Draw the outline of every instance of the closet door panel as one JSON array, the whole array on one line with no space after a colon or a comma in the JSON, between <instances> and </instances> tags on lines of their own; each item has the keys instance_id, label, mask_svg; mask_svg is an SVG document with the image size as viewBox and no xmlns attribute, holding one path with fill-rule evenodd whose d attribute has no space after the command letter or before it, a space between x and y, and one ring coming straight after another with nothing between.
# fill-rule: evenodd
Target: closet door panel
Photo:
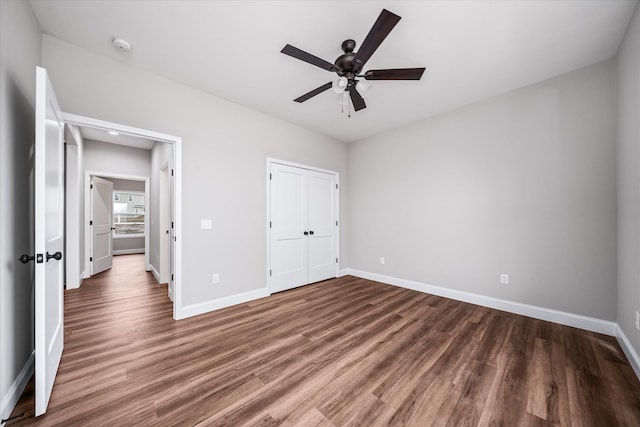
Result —
<instances>
[{"instance_id":1,"label":"closet door panel","mask_svg":"<svg viewBox=\"0 0 640 427\"><path fill-rule=\"evenodd\" d=\"M307 185L307 175L305 170L285 165L273 164L271 168L271 213L271 237L270 241L271 257L271 290L275 292L299 286L307 283L307 247L308 243L304 232L306 231L307 203L306 189Z\"/></svg>"},{"instance_id":2,"label":"closet door panel","mask_svg":"<svg viewBox=\"0 0 640 427\"><path fill-rule=\"evenodd\" d=\"M330 278L336 277L336 257L337 221L337 193L336 186L337 182L336 175L314 171L308 171L308 223L307 227L309 231L308 242L308 284Z\"/></svg>"}]
</instances>

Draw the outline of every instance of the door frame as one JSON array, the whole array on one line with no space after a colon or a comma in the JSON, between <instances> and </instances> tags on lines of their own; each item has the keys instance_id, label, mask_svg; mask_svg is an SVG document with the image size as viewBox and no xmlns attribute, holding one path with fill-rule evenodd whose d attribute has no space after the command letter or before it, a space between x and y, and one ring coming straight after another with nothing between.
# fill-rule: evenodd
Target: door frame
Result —
<instances>
[{"instance_id":1,"label":"door frame","mask_svg":"<svg viewBox=\"0 0 640 427\"><path fill-rule=\"evenodd\" d=\"M121 133L150 139L171 144L172 148L173 166L174 173L173 178L174 193L172 211L173 209L174 227L172 245L174 258L173 263L174 269L173 273L174 279L173 318L177 320L188 317L183 308L182 299L182 184L182 138L177 136L157 132L93 118L62 112L62 118L65 123L81 126L87 126L107 131L112 130ZM88 225L88 217L86 217L86 221Z\"/></svg>"},{"instance_id":2,"label":"door frame","mask_svg":"<svg viewBox=\"0 0 640 427\"><path fill-rule=\"evenodd\" d=\"M171 219L171 193L170 172L171 168L169 160L162 165L158 171L158 186L159 190L158 209L158 265L159 270L158 272L158 283L167 283L168 287L168 294L170 299L173 300L173 298L170 275L171 273L171 251L170 247L171 235L171 229L170 225ZM169 243L167 246L166 233L168 232Z\"/></svg>"},{"instance_id":3,"label":"door frame","mask_svg":"<svg viewBox=\"0 0 640 427\"><path fill-rule=\"evenodd\" d=\"M90 223L91 213L91 202L90 185L92 177L119 179L135 181L144 181L145 185L145 212L149 208L149 187L150 177L119 174L90 170L85 170L84 202L85 224L85 266L89 267L85 269L85 274L84 278L89 278L93 274L93 263L90 259L93 252L93 236ZM149 224L145 219L145 235L144 239L145 251L145 271L151 271L149 260Z\"/></svg>"},{"instance_id":4,"label":"door frame","mask_svg":"<svg viewBox=\"0 0 640 427\"><path fill-rule=\"evenodd\" d=\"M267 253L266 272L265 270L267 288L271 294L274 292L271 284L271 277L270 273L271 263L271 229L270 225L271 219L271 164L279 164L313 171L335 175L338 192L336 198L336 218L338 218L338 224L336 232L335 253L340 262L340 255L339 251L340 245L340 219L339 221L340 209L339 203L340 195L340 175L338 171L330 170L293 162L267 157L266 160L266 192L267 196L266 211L266 249ZM336 265L336 277L339 277L340 264L339 261Z\"/></svg>"}]
</instances>

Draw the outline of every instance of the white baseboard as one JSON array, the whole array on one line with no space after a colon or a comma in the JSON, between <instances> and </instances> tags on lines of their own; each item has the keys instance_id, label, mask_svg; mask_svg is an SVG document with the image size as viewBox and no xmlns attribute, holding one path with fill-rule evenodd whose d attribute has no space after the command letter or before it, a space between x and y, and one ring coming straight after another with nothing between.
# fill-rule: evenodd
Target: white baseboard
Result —
<instances>
[{"instance_id":1,"label":"white baseboard","mask_svg":"<svg viewBox=\"0 0 640 427\"><path fill-rule=\"evenodd\" d=\"M342 277L350 274L351 269L347 268L343 269L340 269L337 277Z\"/></svg>"},{"instance_id":2,"label":"white baseboard","mask_svg":"<svg viewBox=\"0 0 640 427\"><path fill-rule=\"evenodd\" d=\"M640 380L640 357L634 349L627 337L622 330L618 324L616 324L616 337L636 375Z\"/></svg>"},{"instance_id":3,"label":"white baseboard","mask_svg":"<svg viewBox=\"0 0 640 427\"><path fill-rule=\"evenodd\" d=\"M176 318L175 320L182 319L217 310L231 306L248 302L256 299L263 298L270 295L268 288L263 288L226 297L208 301L202 303L194 304L179 308Z\"/></svg>"},{"instance_id":4,"label":"white baseboard","mask_svg":"<svg viewBox=\"0 0 640 427\"><path fill-rule=\"evenodd\" d=\"M14 381L6 394L0 403L0 419L5 419L9 418L21 395L33 374L34 369L35 351L31 355L17 377Z\"/></svg>"},{"instance_id":5,"label":"white baseboard","mask_svg":"<svg viewBox=\"0 0 640 427\"><path fill-rule=\"evenodd\" d=\"M143 248L140 248L136 249L129 249L113 250L112 253L113 255L117 255L136 254L145 253L145 249Z\"/></svg>"},{"instance_id":6,"label":"white baseboard","mask_svg":"<svg viewBox=\"0 0 640 427\"><path fill-rule=\"evenodd\" d=\"M161 283L160 279L160 275L156 268L152 265L150 265L150 270L158 283Z\"/></svg>"},{"instance_id":7,"label":"white baseboard","mask_svg":"<svg viewBox=\"0 0 640 427\"><path fill-rule=\"evenodd\" d=\"M422 283L353 269L345 269L340 272L358 277L367 279L452 299L534 318L612 336L617 336L617 323L604 320L527 304L500 299Z\"/></svg>"}]
</instances>

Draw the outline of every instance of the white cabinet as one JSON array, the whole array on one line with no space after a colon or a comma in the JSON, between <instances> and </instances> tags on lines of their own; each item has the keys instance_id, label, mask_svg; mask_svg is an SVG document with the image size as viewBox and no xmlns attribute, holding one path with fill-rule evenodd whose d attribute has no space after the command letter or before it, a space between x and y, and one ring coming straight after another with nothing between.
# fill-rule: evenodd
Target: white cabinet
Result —
<instances>
[{"instance_id":1,"label":"white cabinet","mask_svg":"<svg viewBox=\"0 0 640 427\"><path fill-rule=\"evenodd\" d=\"M276 292L334 277L338 274L338 174L334 172L269 161L269 269L268 284L271 292Z\"/></svg>"}]
</instances>

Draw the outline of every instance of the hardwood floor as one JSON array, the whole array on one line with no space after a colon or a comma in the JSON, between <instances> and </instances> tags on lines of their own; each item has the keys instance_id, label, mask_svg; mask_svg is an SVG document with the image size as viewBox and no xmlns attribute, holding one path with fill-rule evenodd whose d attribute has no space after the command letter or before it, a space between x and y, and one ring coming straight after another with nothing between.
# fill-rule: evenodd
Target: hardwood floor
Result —
<instances>
[{"instance_id":1,"label":"hardwood floor","mask_svg":"<svg viewBox=\"0 0 640 427\"><path fill-rule=\"evenodd\" d=\"M164 287L157 284L150 273L144 272L142 255L115 256L113 269L83 282L82 287L65 293L65 348L47 415L34 419L32 387L27 388L12 415L24 415L8 422L10 426L160 425L365 426L387 425L400 426L640 426L640 384L614 338L348 276L276 294L263 299L176 322Z\"/></svg>"}]
</instances>

